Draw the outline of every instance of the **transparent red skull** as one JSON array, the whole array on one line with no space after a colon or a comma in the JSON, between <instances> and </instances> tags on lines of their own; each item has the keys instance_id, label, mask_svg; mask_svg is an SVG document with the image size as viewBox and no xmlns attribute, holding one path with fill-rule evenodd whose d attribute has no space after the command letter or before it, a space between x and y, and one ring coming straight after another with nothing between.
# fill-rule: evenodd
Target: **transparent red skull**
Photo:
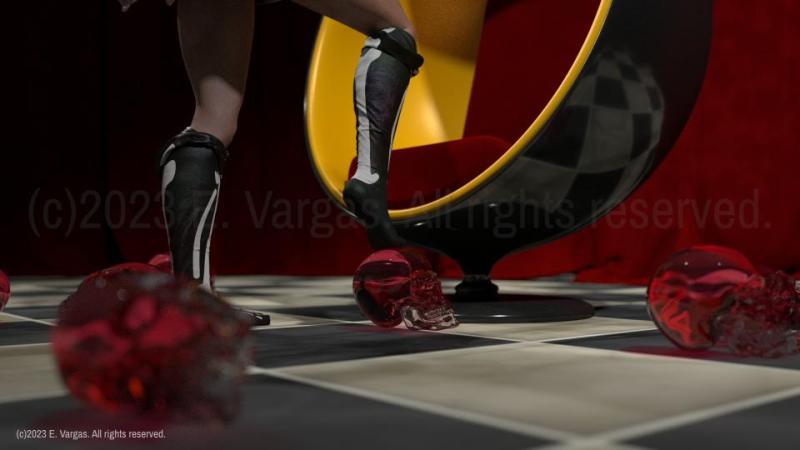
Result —
<instances>
[{"instance_id":1,"label":"transparent red skull","mask_svg":"<svg viewBox=\"0 0 800 450\"><path fill-rule=\"evenodd\" d=\"M648 292L648 305L651 316L663 334L680 347L689 350L704 350L717 345L726 347L735 354L746 357L778 357L796 353L800 350L798 330L800 326L800 299L794 278L782 272L761 273L745 256L735 250L714 246L698 246L680 252L672 256L657 272L651 280Z\"/></svg>"},{"instance_id":2,"label":"transparent red skull","mask_svg":"<svg viewBox=\"0 0 800 450\"><path fill-rule=\"evenodd\" d=\"M651 317L665 336L674 342L679 347L691 350L700 350L714 347L717 338L713 326L715 318L726 305L726 297L729 292L757 273L755 266L743 255L735 250L714 246L697 246L677 253L671 257L662 265L651 279L648 290L648 306Z\"/></svg>"},{"instance_id":3,"label":"transparent red skull","mask_svg":"<svg viewBox=\"0 0 800 450\"><path fill-rule=\"evenodd\" d=\"M353 283L353 288L356 301L364 316L380 327L391 328L403 323L408 329L423 330L440 330L457 327L458 323L451 304L444 295L437 275L432 269L430 264L421 252L411 249L383 250L370 255L357 269Z\"/></svg>"}]
</instances>

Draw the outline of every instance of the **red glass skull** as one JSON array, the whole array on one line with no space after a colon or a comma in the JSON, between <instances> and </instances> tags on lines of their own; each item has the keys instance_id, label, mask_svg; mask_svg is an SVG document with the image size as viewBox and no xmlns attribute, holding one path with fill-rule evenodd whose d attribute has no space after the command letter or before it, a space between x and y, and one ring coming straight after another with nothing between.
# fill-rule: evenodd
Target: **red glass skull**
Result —
<instances>
[{"instance_id":1,"label":"red glass skull","mask_svg":"<svg viewBox=\"0 0 800 450\"><path fill-rule=\"evenodd\" d=\"M379 326L389 328L397 326L402 322L410 329L427 330L440 330L454 327L458 325L452 306L443 294L438 276L432 269L430 264L421 252L410 249L384 250L374 253L364 260L357 270L353 282L353 288L356 301L364 316Z\"/></svg>"},{"instance_id":2,"label":"red glass skull","mask_svg":"<svg viewBox=\"0 0 800 450\"><path fill-rule=\"evenodd\" d=\"M681 348L692 350L701 350L713 347L718 337L713 327L716 316L726 304L726 297L729 292L757 273L755 266L740 252L728 248L713 246L696 246L675 254L662 265L651 279L648 290L648 304L650 315L664 335Z\"/></svg>"}]
</instances>

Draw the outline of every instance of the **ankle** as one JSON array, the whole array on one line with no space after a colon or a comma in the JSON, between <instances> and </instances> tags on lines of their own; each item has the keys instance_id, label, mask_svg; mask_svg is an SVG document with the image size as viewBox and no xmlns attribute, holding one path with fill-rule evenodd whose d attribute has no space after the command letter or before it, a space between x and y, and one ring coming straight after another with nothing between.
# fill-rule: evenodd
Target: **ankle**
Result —
<instances>
[{"instance_id":1,"label":"ankle","mask_svg":"<svg viewBox=\"0 0 800 450\"><path fill-rule=\"evenodd\" d=\"M220 123L219 121L205 120L201 117L195 116L191 123L190 128L195 131L212 135L222 142L226 148L230 146L238 130L238 126L235 122L231 123Z\"/></svg>"},{"instance_id":2,"label":"ankle","mask_svg":"<svg viewBox=\"0 0 800 450\"><path fill-rule=\"evenodd\" d=\"M417 37L415 28L411 25L407 26L409 27L402 28L405 32L409 34L416 40L417 40Z\"/></svg>"}]
</instances>

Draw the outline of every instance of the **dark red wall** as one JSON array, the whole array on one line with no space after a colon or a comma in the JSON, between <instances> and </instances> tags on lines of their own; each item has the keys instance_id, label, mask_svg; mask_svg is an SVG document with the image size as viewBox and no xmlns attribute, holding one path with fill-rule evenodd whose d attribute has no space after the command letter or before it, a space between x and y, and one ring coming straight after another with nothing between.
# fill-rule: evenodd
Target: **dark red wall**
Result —
<instances>
[{"instance_id":1,"label":"dark red wall","mask_svg":"<svg viewBox=\"0 0 800 450\"><path fill-rule=\"evenodd\" d=\"M161 142L187 124L192 108L191 95L180 62L174 27L174 12L155 0L144 0L124 16L112 0L72 2L36 0L9 14L22 19L11 25L19 40L21 70L14 74L6 120L8 137L3 159L0 268L11 274L82 274L120 260L144 260L167 246L159 225L155 155ZM642 281L658 262L677 248L704 241L738 247L765 264L793 270L800 265L800 245L793 238L800 225L800 183L795 172L800 163L798 120L800 37L800 1L717 1L714 40L708 78L692 120L671 156L641 190L606 220L557 243L510 257L497 267L496 276L526 277L572 271L587 280ZM325 200L307 163L302 124L302 103L307 63L318 18L288 3L261 8L247 103L226 175L215 243L215 264L222 273L348 274L369 251L360 230ZM451 262L438 262L446 275L457 274ZM265 207L270 207L263 224L257 220Z\"/></svg>"}]
</instances>

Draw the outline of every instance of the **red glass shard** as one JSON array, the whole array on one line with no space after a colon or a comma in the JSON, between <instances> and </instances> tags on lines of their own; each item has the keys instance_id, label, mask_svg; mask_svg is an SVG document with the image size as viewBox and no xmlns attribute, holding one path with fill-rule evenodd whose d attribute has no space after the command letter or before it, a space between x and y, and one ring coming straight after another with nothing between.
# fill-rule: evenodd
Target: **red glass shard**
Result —
<instances>
[{"instance_id":1,"label":"red glass shard","mask_svg":"<svg viewBox=\"0 0 800 450\"><path fill-rule=\"evenodd\" d=\"M795 287L795 279L782 272L776 272L765 276L755 275L729 293L730 305L717 319L716 326L723 342L734 352L741 356L778 357L796 353L798 349L798 336L794 320L800 305L800 297Z\"/></svg>"}]
</instances>

